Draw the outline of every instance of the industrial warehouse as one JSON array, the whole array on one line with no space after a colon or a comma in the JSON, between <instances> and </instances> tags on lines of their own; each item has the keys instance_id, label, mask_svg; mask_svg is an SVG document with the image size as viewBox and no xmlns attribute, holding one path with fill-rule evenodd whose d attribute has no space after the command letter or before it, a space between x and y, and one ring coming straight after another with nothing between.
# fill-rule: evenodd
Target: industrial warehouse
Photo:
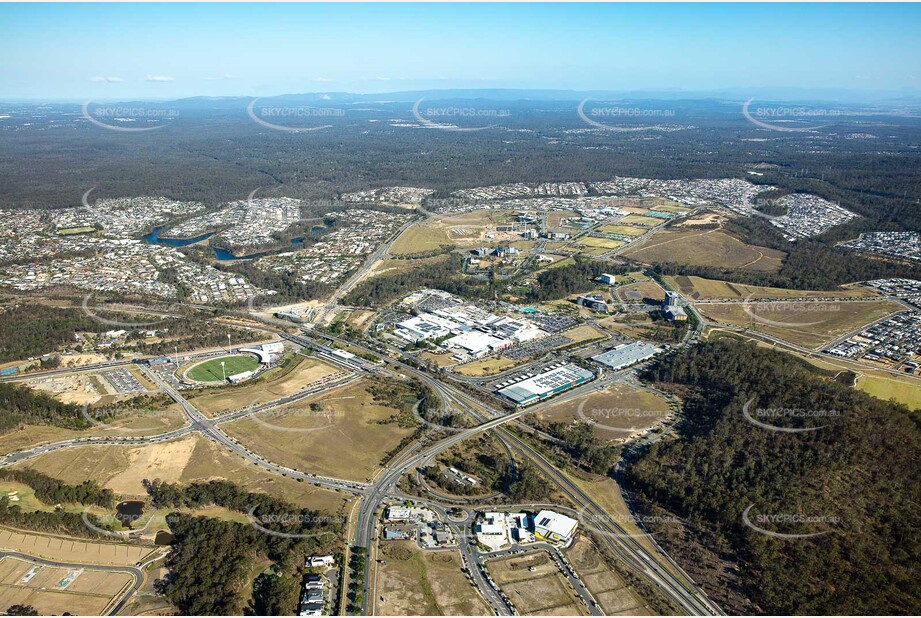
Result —
<instances>
[{"instance_id":1,"label":"industrial warehouse","mask_svg":"<svg viewBox=\"0 0 921 618\"><path fill-rule=\"evenodd\" d=\"M506 385L501 384L497 392L521 407L529 405L553 396L564 391L592 380L596 375L592 372L581 368L573 364L554 365L547 371L535 376L526 374L522 380Z\"/></svg>"},{"instance_id":2,"label":"industrial warehouse","mask_svg":"<svg viewBox=\"0 0 921 618\"><path fill-rule=\"evenodd\" d=\"M661 351L659 348L647 343L637 341L632 343L619 345L601 354L591 357L592 360L609 368L616 371L650 358Z\"/></svg>"}]
</instances>

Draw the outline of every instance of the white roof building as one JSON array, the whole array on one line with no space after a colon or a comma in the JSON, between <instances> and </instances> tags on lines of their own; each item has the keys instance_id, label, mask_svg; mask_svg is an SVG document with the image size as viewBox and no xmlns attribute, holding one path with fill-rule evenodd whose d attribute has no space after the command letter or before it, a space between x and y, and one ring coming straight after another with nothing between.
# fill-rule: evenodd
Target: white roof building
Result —
<instances>
[{"instance_id":1,"label":"white roof building","mask_svg":"<svg viewBox=\"0 0 921 618\"><path fill-rule=\"evenodd\" d=\"M424 340L443 337L450 334L454 330L458 329L460 325L451 320L438 315L424 313L397 324L397 328L396 333L401 336L412 341Z\"/></svg>"},{"instance_id":2,"label":"white roof building","mask_svg":"<svg viewBox=\"0 0 921 618\"><path fill-rule=\"evenodd\" d=\"M535 533L544 538L557 541L568 541L572 536L578 524L577 520L549 510L541 510L534 519Z\"/></svg>"},{"instance_id":3,"label":"white roof building","mask_svg":"<svg viewBox=\"0 0 921 618\"><path fill-rule=\"evenodd\" d=\"M445 344L451 347L457 347L463 349L473 356L477 357L482 356L492 351L501 349L511 345L511 341L505 339L501 339L480 331L472 330L460 334L446 340Z\"/></svg>"},{"instance_id":4,"label":"white roof building","mask_svg":"<svg viewBox=\"0 0 921 618\"><path fill-rule=\"evenodd\" d=\"M282 354L285 350L283 342L269 342L271 343L262 344L261 347L262 350L273 354Z\"/></svg>"}]
</instances>

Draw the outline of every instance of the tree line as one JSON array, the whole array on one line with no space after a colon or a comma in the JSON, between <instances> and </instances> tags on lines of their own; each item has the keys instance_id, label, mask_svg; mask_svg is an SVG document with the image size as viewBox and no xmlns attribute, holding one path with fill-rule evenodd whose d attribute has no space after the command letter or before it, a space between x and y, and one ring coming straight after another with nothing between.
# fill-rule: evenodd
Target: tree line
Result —
<instances>
[{"instance_id":1,"label":"tree line","mask_svg":"<svg viewBox=\"0 0 921 618\"><path fill-rule=\"evenodd\" d=\"M0 383L0 433L4 433L23 424L43 424L72 429L85 429L91 426L90 421L84 417L80 406L64 403L45 393L34 391L26 387L11 383Z\"/></svg>"},{"instance_id":2,"label":"tree line","mask_svg":"<svg viewBox=\"0 0 921 618\"><path fill-rule=\"evenodd\" d=\"M213 481L182 486L154 480L146 483L152 501L156 507L194 508L210 505L217 505L251 517L258 526L208 517L200 517L177 511L169 513L170 530L174 537L167 558L168 576L156 583L158 588L184 615L241 615L244 609L243 590L254 562L267 559L273 562L272 578L256 577L250 610L272 612L266 615L289 614L296 608L305 557L318 552L330 552L342 534L341 518L330 516L319 510L300 508L266 494L248 492L230 482Z\"/></svg>"},{"instance_id":3,"label":"tree line","mask_svg":"<svg viewBox=\"0 0 921 618\"><path fill-rule=\"evenodd\" d=\"M659 540L694 572L699 554L710 552L735 564L735 586L748 603L727 597L729 612L754 611L772 614L917 614L921 609L921 581L917 577L921 563L921 483L916 464L921 461L921 412L853 390L793 356L722 338L690 348L653 366L643 378L680 393L684 400L683 420L676 440L657 442L625 467L624 481L645 513L672 513L686 523L680 534L665 524L658 526ZM749 508L748 522L773 515L759 526L781 534L813 534L820 536L791 539L764 535L747 525L744 515ZM745 417L776 426L805 432L774 431L754 424ZM719 602L722 584L712 592Z\"/></svg>"}]
</instances>

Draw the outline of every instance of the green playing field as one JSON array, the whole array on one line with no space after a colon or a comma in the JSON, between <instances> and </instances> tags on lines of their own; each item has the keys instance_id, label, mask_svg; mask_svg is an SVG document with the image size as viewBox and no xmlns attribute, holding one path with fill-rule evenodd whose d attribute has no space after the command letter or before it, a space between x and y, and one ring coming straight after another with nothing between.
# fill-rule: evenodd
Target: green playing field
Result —
<instances>
[{"instance_id":1,"label":"green playing field","mask_svg":"<svg viewBox=\"0 0 921 618\"><path fill-rule=\"evenodd\" d=\"M256 358L246 355L235 355L216 358L201 363L192 367L186 372L186 376L194 381L207 382L222 381L225 375L229 376L243 372L253 370L259 366L259 362ZM224 364L223 374L221 365L222 361Z\"/></svg>"}]
</instances>

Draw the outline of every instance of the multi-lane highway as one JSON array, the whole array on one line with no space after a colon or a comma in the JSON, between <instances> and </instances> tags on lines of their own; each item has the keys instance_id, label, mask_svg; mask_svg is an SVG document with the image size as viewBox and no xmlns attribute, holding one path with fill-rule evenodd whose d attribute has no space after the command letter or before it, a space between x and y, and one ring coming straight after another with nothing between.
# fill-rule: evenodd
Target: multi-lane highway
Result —
<instances>
[{"instance_id":1,"label":"multi-lane highway","mask_svg":"<svg viewBox=\"0 0 921 618\"><path fill-rule=\"evenodd\" d=\"M659 552L650 553L620 524L607 515L603 509L539 452L512 433L504 430L502 426L540 408L543 404L505 414L490 408L481 402L472 402L467 394L400 361L387 359L404 373L412 375L434 389L444 402L467 414L480 423L475 427L455 432L432 445L407 451L392 462L364 496L358 512L354 545L366 547L371 555L380 506L404 474L448 448L483 432L493 430L525 458L535 464L573 503L584 506L582 513L601 531L604 542L631 570L649 581L677 606L690 615L720 615L721 611L690 578L669 558ZM593 382L559 396L553 403L585 394L597 387ZM363 610L367 614L372 581L371 574L367 572L364 579ZM374 560L368 560L368 570L373 569ZM352 346L363 349L357 342L348 342ZM617 372L608 375L608 379L613 379ZM333 340L338 339L327 335L321 335ZM486 410L485 415L478 410Z\"/></svg>"},{"instance_id":2,"label":"multi-lane highway","mask_svg":"<svg viewBox=\"0 0 921 618\"><path fill-rule=\"evenodd\" d=\"M662 552L650 552L630 536L629 532L606 515L602 508L538 451L502 426L534 411L542 405L505 414L479 401L472 400L469 394L398 360L387 358L386 362L404 374L413 376L429 386L440 396L443 408L466 414L479 424L473 427L454 431L435 443L418 442L401 453L369 483L318 476L267 461L232 439L219 428L220 424L268 409L346 382L361 373L379 369L378 365L357 359L350 361L330 358L349 370L349 376L320 386L314 390L212 419L205 416L160 375L144 367L145 374L164 392L180 405L188 420L188 426L157 436L82 438L46 445L7 456L0 465L7 465L54 449L93 444L146 444L173 439L194 431L198 432L239 456L271 473L316 483L329 488L360 495L362 499L358 508L353 545L368 548L368 570L373 569L374 543L379 511L387 498L397 495L396 486L403 475L454 445L484 432L492 432L502 443L533 463L575 504L583 505L582 517L589 518L602 533L603 540L625 565L657 587L664 595L689 614L712 615L720 613L719 608ZM374 353L355 341L344 341L318 333L294 335L278 332L285 338L328 355L331 349L315 340L318 335ZM483 595L497 613L507 613L507 606L480 574L471 574ZM363 610L366 614L373 599L373 572L367 572L364 578ZM553 403L584 395L599 387L594 382L571 390L555 399ZM476 552L468 545L460 549L469 561ZM613 380L617 374L608 374L604 382Z\"/></svg>"}]
</instances>

